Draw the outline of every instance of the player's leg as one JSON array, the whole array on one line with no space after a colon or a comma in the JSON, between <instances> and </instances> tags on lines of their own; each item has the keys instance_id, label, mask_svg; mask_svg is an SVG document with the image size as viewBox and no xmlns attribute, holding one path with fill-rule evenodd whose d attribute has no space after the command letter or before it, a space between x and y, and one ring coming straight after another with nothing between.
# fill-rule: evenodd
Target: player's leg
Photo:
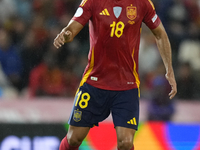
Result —
<instances>
[{"instance_id":1,"label":"player's leg","mask_svg":"<svg viewBox=\"0 0 200 150\"><path fill-rule=\"evenodd\" d=\"M79 147L84 139L87 135L90 129L90 127L81 127L71 126L70 124L66 137L63 138L60 145L59 150L78 150Z\"/></svg>"},{"instance_id":2,"label":"player's leg","mask_svg":"<svg viewBox=\"0 0 200 150\"><path fill-rule=\"evenodd\" d=\"M70 117L68 122L70 125L67 135L63 140L61 143L60 150L78 150L78 148L83 140L87 135L89 131L94 125L98 125L98 123L106 118L107 118L110 113L110 107L107 106L106 95L105 90L99 89L85 83L84 85L80 87L75 97L73 109Z\"/></svg>"},{"instance_id":3,"label":"player's leg","mask_svg":"<svg viewBox=\"0 0 200 150\"><path fill-rule=\"evenodd\" d=\"M113 120L115 127L117 135L117 138L118 150L134 150L133 140L135 132L136 131L138 127L139 117L139 104L138 89L132 89L130 90L117 92L117 93L114 100L113 101L111 109Z\"/></svg>"},{"instance_id":4,"label":"player's leg","mask_svg":"<svg viewBox=\"0 0 200 150\"><path fill-rule=\"evenodd\" d=\"M133 139L134 139L134 135L136 130L129 128L117 126L118 127L115 127L117 135L117 144L118 150L134 150Z\"/></svg>"}]
</instances>

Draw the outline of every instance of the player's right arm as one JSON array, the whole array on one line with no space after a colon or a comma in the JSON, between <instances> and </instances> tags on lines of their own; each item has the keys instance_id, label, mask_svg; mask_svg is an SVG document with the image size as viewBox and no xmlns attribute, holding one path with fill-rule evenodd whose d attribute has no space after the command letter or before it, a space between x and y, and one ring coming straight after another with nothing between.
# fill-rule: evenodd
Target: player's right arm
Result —
<instances>
[{"instance_id":1,"label":"player's right arm","mask_svg":"<svg viewBox=\"0 0 200 150\"><path fill-rule=\"evenodd\" d=\"M54 40L54 43L53 43L56 48L59 48L66 43L73 41L74 37L78 34L87 22L88 22L92 15L93 14L92 9L94 2L93 4L93 0L82 0L81 4L80 4L78 9L77 10L75 14L69 23L57 36Z\"/></svg>"},{"instance_id":2,"label":"player's right arm","mask_svg":"<svg viewBox=\"0 0 200 150\"><path fill-rule=\"evenodd\" d=\"M53 42L54 46L58 49L59 48L66 43L73 41L74 37L80 32L83 27L83 25L78 22L74 20L71 20L68 25L64 28L62 30L56 37L54 40L54 44Z\"/></svg>"}]
</instances>

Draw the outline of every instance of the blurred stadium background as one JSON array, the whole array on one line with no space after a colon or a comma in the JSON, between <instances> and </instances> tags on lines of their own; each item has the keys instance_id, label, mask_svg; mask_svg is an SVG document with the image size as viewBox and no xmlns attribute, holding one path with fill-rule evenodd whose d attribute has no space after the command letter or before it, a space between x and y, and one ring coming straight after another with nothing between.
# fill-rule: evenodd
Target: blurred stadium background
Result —
<instances>
[{"instance_id":1,"label":"blurred stadium background","mask_svg":"<svg viewBox=\"0 0 200 150\"><path fill-rule=\"evenodd\" d=\"M87 26L79 33L72 43L67 44L62 48L58 50L53 47L53 40L60 31L68 22L75 12L81 0L0 0L0 150L57 150L60 142L67 132L68 125L67 123L73 103L73 97L81 79L82 74L87 63L87 55L89 47L88 28ZM164 77L165 72L152 33L143 24L140 49L140 76L141 80L140 121L139 130L136 134L135 141L136 150L200 150L200 51L200 0L152 0L169 36L173 52L173 64L178 85L178 92L176 97L170 101L167 96L170 88L167 83ZM97 127L92 128L79 150L116 150L116 136L111 117Z\"/></svg>"}]
</instances>

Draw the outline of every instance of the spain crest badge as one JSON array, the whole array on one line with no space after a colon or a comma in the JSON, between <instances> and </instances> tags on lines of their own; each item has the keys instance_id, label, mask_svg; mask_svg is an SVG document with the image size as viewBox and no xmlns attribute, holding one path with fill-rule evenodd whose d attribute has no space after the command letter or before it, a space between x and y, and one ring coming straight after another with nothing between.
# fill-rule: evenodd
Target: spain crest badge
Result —
<instances>
[{"instance_id":1,"label":"spain crest badge","mask_svg":"<svg viewBox=\"0 0 200 150\"><path fill-rule=\"evenodd\" d=\"M133 7L131 3L131 6L129 6L126 8L126 12L127 16L130 20L134 20L137 16L137 9L134 5Z\"/></svg>"},{"instance_id":2,"label":"spain crest badge","mask_svg":"<svg viewBox=\"0 0 200 150\"><path fill-rule=\"evenodd\" d=\"M74 110L73 120L77 122L79 122L81 120L82 112L77 109L78 110Z\"/></svg>"}]
</instances>

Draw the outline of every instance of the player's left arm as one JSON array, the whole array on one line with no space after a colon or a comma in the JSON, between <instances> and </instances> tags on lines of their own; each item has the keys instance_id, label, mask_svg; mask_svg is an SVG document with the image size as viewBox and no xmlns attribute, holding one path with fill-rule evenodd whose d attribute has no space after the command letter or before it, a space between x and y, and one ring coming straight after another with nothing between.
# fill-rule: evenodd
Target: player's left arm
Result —
<instances>
[{"instance_id":1,"label":"player's left arm","mask_svg":"<svg viewBox=\"0 0 200 150\"><path fill-rule=\"evenodd\" d=\"M166 78L171 86L171 92L169 94L170 99L171 99L176 95L177 91L177 87L176 82L172 65L172 57L171 46L169 41L168 36L161 22L159 25L159 26L154 29L151 30L153 33L155 37L158 48L163 61L166 69Z\"/></svg>"}]
</instances>

